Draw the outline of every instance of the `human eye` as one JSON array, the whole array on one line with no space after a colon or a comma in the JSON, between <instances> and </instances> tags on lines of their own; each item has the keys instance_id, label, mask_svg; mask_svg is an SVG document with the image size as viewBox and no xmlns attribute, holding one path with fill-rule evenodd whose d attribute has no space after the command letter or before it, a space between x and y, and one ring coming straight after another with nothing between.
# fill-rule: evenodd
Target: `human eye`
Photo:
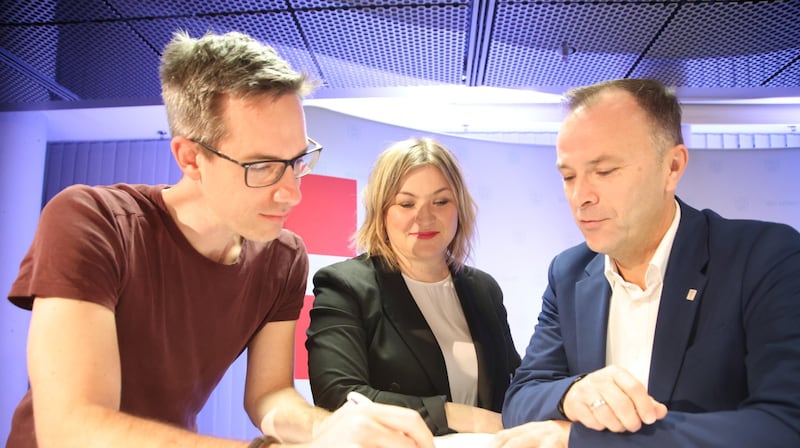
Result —
<instances>
[{"instance_id":1,"label":"human eye","mask_svg":"<svg viewBox=\"0 0 800 448\"><path fill-rule=\"evenodd\" d=\"M248 165L248 168L252 174L261 175L267 173L272 173L278 171L282 163L277 163L266 161L263 162L255 162Z\"/></svg>"},{"instance_id":2,"label":"human eye","mask_svg":"<svg viewBox=\"0 0 800 448\"><path fill-rule=\"evenodd\" d=\"M282 162L262 161L264 162L255 162L247 165L249 182L258 185L272 183L274 179L280 175L284 166Z\"/></svg>"},{"instance_id":3,"label":"human eye","mask_svg":"<svg viewBox=\"0 0 800 448\"><path fill-rule=\"evenodd\" d=\"M603 177L607 176L617 171L617 167L612 167L614 168L610 168L598 169L596 172L598 176Z\"/></svg>"},{"instance_id":4,"label":"human eye","mask_svg":"<svg viewBox=\"0 0 800 448\"><path fill-rule=\"evenodd\" d=\"M434 200L434 205L439 206L443 206L448 204L452 201L451 200L450 198L442 198Z\"/></svg>"}]
</instances>

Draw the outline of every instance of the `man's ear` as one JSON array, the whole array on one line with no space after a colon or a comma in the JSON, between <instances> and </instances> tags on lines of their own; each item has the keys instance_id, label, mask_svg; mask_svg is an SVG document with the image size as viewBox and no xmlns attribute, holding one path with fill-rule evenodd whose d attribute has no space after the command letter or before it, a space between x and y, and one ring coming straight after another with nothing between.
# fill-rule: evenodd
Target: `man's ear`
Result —
<instances>
[{"instance_id":1,"label":"man's ear","mask_svg":"<svg viewBox=\"0 0 800 448\"><path fill-rule=\"evenodd\" d=\"M202 157L199 153L200 149L198 144L182 136L172 138L170 146L174 157L179 167L184 175L194 180L200 179L201 175L199 168L198 159Z\"/></svg>"},{"instance_id":2,"label":"man's ear","mask_svg":"<svg viewBox=\"0 0 800 448\"><path fill-rule=\"evenodd\" d=\"M683 144L679 144L669 149L667 157L668 159L668 190L675 192L677 190L678 184L684 173L688 163L688 148Z\"/></svg>"}]
</instances>

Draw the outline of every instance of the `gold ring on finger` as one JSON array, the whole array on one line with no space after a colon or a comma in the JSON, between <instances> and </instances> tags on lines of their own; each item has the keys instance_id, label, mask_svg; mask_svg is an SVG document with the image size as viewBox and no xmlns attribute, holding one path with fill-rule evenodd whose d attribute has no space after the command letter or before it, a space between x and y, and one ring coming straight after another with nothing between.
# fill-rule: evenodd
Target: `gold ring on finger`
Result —
<instances>
[{"instance_id":1,"label":"gold ring on finger","mask_svg":"<svg viewBox=\"0 0 800 448\"><path fill-rule=\"evenodd\" d=\"M606 405L606 401L605 400L601 398L594 401L588 406L593 410L602 406Z\"/></svg>"}]
</instances>

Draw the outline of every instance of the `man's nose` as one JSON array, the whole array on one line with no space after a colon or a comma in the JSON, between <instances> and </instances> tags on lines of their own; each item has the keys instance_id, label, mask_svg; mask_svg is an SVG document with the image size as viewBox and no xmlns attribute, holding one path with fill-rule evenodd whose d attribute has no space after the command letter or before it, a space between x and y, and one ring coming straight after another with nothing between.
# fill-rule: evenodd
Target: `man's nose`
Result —
<instances>
[{"instance_id":1,"label":"man's nose","mask_svg":"<svg viewBox=\"0 0 800 448\"><path fill-rule=\"evenodd\" d=\"M295 177L294 168L288 165L282 176L276 184L276 188L273 193L273 199L279 203L287 204L293 207L299 203L302 197L300 190L300 179Z\"/></svg>"}]
</instances>

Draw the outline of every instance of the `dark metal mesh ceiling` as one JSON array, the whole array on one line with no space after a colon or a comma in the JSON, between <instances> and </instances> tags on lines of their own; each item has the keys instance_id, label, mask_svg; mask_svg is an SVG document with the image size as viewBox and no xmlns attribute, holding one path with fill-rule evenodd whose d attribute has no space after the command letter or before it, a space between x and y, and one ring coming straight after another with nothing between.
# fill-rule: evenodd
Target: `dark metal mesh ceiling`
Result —
<instances>
[{"instance_id":1,"label":"dark metal mesh ceiling","mask_svg":"<svg viewBox=\"0 0 800 448\"><path fill-rule=\"evenodd\" d=\"M157 67L161 51L175 30L184 29L196 37L211 29L219 33L237 29L273 45L293 66L321 79L330 97L353 90L444 84L554 90L620 77L656 77L677 88L727 89L733 97L742 89L778 89L800 93L800 0L768 1L659 1L641 0L437 1L389 0L377 1L275 0L245 1L149 0L4 0L0 15L0 106L5 109L45 107L74 104L122 105L160 103Z\"/></svg>"}]
</instances>

